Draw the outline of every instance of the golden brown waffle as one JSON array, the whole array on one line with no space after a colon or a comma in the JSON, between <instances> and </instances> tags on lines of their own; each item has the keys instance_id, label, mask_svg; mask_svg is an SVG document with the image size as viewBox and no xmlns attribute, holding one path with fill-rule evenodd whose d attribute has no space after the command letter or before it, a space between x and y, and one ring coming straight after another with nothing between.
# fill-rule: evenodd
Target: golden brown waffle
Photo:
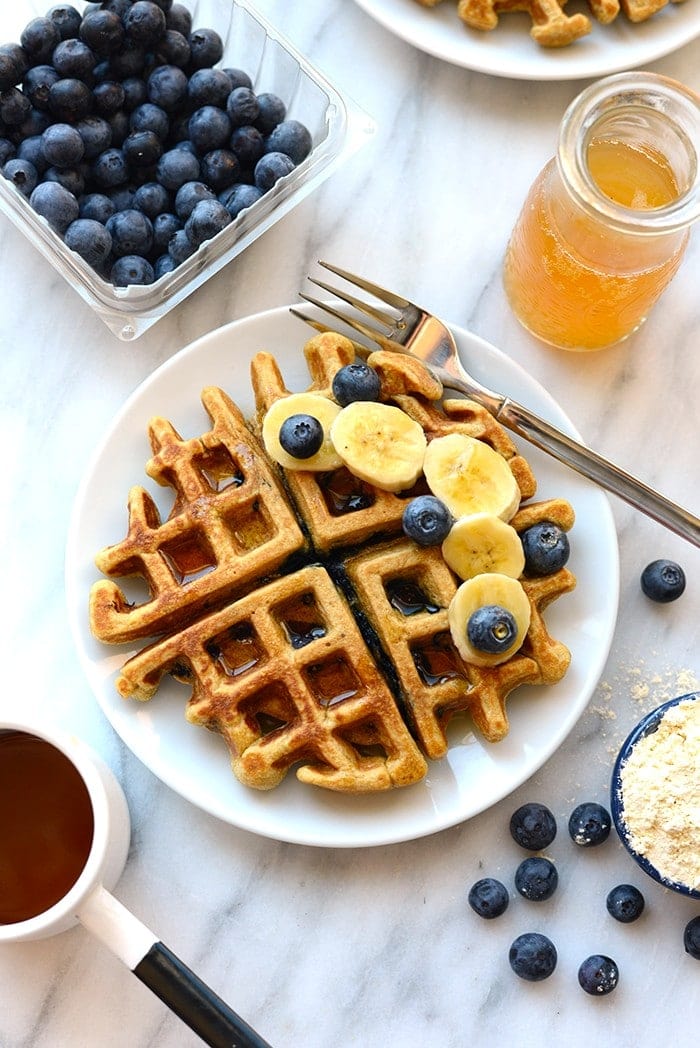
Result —
<instances>
[{"instance_id":1,"label":"golden brown waffle","mask_svg":"<svg viewBox=\"0 0 700 1048\"><path fill-rule=\"evenodd\" d=\"M437 549L422 550L405 538L360 553L348 560L347 571L363 608L389 656L413 731L426 755L434 760L444 756L448 746L446 727L456 714L469 713L475 726L488 742L499 742L507 733L506 697L521 684L551 684L563 678L571 659L567 648L548 634L541 612L552 601L575 586L575 577L565 568L546 578L522 580L533 612L527 638L521 650L500 666L483 668L465 664L453 644L446 612L458 585ZM570 505L558 499L533 504L513 518L513 526L519 531L539 521L551 521L568 530L574 524Z\"/></svg>"},{"instance_id":2,"label":"golden brown waffle","mask_svg":"<svg viewBox=\"0 0 700 1048\"><path fill-rule=\"evenodd\" d=\"M541 614L549 603L573 587L576 579L564 569L544 579L521 579L531 607L531 623L522 649L501 665L486 669L464 664L452 643L446 611L459 583L436 548L424 549L402 535L401 520L410 491L390 495L339 470L326 473L284 469L269 461L255 436L270 405L289 393L274 356L260 352L250 365L257 412L248 429L239 411L220 389L206 389L201 398L213 422L211 432L186 441L162 418L149 426L153 455L146 468L150 476L176 491L171 517L162 523L150 498L141 488L132 489L128 538L97 556L98 567L115 576L141 575L152 590L149 601L131 608L115 583L104 580L94 585L91 601L92 627L100 639L112 641L168 633L125 662L116 685L124 698L150 699L167 673L191 687L187 719L221 734L227 742L235 775L246 785L269 790L292 769L303 782L356 794L414 783L426 773L425 756L438 760L447 751L447 726L456 715L468 715L487 741L499 741L507 732L506 699L521 684L551 684L561 679L570 663L568 649L549 635ZM542 519L570 529L574 513L564 501L530 502L537 489L532 471L508 435L486 410L463 398L441 401L442 389L420 362L401 354L383 351L367 356L381 380L381 399L401 408L423 427L428 441L457 431L486 442L507 461L521 492L521 507L511 523L519 531ZM324 332L304 346L313 392L330 397L335 371L355 358L355 344L340 335ZM185 584L183 568L200 573L211 561L213 568Z\"/></svg>"},{"instance_id":3,"label":"golden brown waffle","mask_svg":"<svg viewBox=\"0 0 700 1048\"><path fill-rule=\"evenodd\" d=\"M303 548L304 539L294 513L283 496L277 480L245 424L242 414L224 392L214 387L203 390L201 399L212 423L210 431L197 438L183 439L166 419L154 418L148 428L153 455L145 471L160 484L174 489L174 501L169 515L164 522L151 496L141 487L132 487L128 498L128 533L122 541L103 550L96 558L97 567L110 578L136 578L148 588L147 599L133 604L115 582L104 579L94 584L90 597L90 624L94 636L107 643L127 642L181 628L199 614L277 570L291 554Z\"/></svg>"},{"instance_id":4,"label":"golden brown waffle","mask_svg":"<svg viewBox=\"0 0 700 1048\"><path fill-rule=\"evenodd\" d=\"M233 771L242 783L261 789L275 788L294 764L300 781L332 789L359 793L411 784L424 776L427 765L402 720L393 697L368 650L349 607L323 566L309 566L275 581L142 652L125 664L117 685L122 696L149 699L166 671L187 683L193 689L187 709L187 720L221 733L230 748Z\"/></svg>"}]
</instances>

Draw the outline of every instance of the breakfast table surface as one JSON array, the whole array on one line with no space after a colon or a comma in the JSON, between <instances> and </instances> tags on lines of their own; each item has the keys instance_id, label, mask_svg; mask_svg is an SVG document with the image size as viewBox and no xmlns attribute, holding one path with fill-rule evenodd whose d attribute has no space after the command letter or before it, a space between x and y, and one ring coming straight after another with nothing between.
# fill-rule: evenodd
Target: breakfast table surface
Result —
<instances>
[{"instance_id":1,"label":"breakfast table surface","mask_svg":"<svg viewBox=\"0 0 700 1048\"><path fill-rule=\"evenodd\" d=\"M546 390L589 445L693 512L700 513L700 457L697 453L697 400L700 395L700 241L696 230L679 273L642 329L614 349L583 355L551 349L520 328L505 299L500 275L506 242L529 185L554 150L561 114L588 80L501 77L463 67L416 48L350 0L258 0L257 8L375 123L362 148L311 195L139 339L120 342L6 217L0 220L0 422L5 459L0 526L5 557L2 716L16 713L77 734L106 760L124 787L132 816L132 845L114 894L276 1048L460 1048L467 1045L686 1046L697 1043L700 965L683 950L683 928L700 910L698 902L662 888L638 870L614 834L600 848L579 848L569 838L567 820L575 805L590 800L608 805L613 758L641 715L667 699L699 688L700 551L613 496L609 499L619 544L619 609L601 673L579 718L556 751L515 790L472 817L418 838L354 847L299 844L237 827L194 804L147 769L109 724L90 687L68 623L64 561L74 499L96 447L130 393L186 345L234 320L293 303L322 258L390 287L496 346ZM50 939L0 947L0 1047L5 1048L187 1048L201 1042L82 927ZM547 902L526 901L513 888L514 869L526 854L509 835L510 814L526 801L541 801L555 813L559 833L546 852L559 871L559 888ZM556 944L559 960L552 978L535 984L518 978L508 964L509 943L528 930L542 932ZM645 564L664 556L682 564L688 588L678 601L658 605L643 595L639 579ZM597 1000L577 985L578 965L598 952L616 959L621 975L616 992ZM469 887L486 875L503 880L512 896L505 915L483 921L467 906ZM645 66L700 90L700 41L692 42ZM619 883L635 883L646 896L645 912L635 924L619 924L606 913L606 893ZM586 535L590 572L608 602L615 589L609 559L595 563L596 521ZM121 506L127 491L111 491Z\"/></svg>"}]
</instances>

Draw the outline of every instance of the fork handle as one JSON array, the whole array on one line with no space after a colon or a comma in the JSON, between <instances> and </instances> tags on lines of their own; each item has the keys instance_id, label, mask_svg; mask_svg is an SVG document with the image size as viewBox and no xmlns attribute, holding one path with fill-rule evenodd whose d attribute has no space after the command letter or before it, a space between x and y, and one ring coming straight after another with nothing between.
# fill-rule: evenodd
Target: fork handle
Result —
<instances>
[{"instance_id":1,"label":"fork handle","mask_svg":"<svg viewBox=\"0 0 700 1048\"><path fill-rule=\"evenodd\" d=\"M700 520L595 452L565 434L523 406L506 397L499 408L494 413L497 420L507 428L628 503L695 546L700 547Z\"/></svg>"}]
</instances>

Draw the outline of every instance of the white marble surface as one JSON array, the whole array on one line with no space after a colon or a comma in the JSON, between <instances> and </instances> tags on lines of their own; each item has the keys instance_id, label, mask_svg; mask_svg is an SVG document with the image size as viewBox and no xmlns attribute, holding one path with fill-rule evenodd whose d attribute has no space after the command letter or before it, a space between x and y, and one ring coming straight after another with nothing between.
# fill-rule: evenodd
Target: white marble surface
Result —
<instances>
[{"instance_id":1,"label":"white marble surface","mask_svg":"<svg viewBox=\"0 0 700 1048\"><path fill-rule=\"evenodd\" d=\"M504 348L555 396L591 445L700 513L700 459L697 454L697 398L700 393L700 300L697 292L700 246L697 231L677 280L644 329L621 347L584 358L549 350L522 331L506 307L499 274L506 239L529 182L552 151L561 113L582 84L505 81L449 66L400 42L348 0L311 0L303 5L261 0L258 6L337 83L374 116L379 130L369 146L239 259L140 340L120 344L5 218L0 223L0 421L4 458L0 531L3 554L2 711L20 710L82 734L106 759L123 782L133 815L133 846L116 895L259 1030L275 1048L460 1048L467 1045L690 1045L697 1042L700 966L682 951L682 929L700 906L643 880L615 840L595 851L576 850L565 831L567 815L583 799L606 801L613 752L643 711L698 684L697 621L700 608L700 553L617 501L613 506L621 551L621 606L609 660L592 702L560 750L516 793L467 823L414 842L360 850L328 850L277 843L220 823L172 792L139 763L114 734L90 693L69 636L64 604L63 554L72 499L93 447L128 394L163 361L197 337L230 320L293 301L308 269L321 256L374 277ZM79 928L44 942L0 948L0 1045L4 1048L182 1048L199 1042L104 948ZM481 922L466 906L472 881L488 873L509 882L522 853L508 837L508 817L518 804L531 798L551 805L561 829L549 852L559 866L561 885L553 900L538 907L514 896L507 914L496 922ZM552 937L561 955L556 975L540 985L522 982L508 969L507 948L516 934L537 928ZM687 593L675 605L654 606L639 593L638 573L656 556L674 556L688 571ZM579 961L594 951L615 956L623 973L616 993L600 1001L585 996L575 981ZM648 911L635 926L616 925L604 911L608 888L629 879L645 891ZM700 42L651 66L700 90Z\"/></svg>"}]
</instances>

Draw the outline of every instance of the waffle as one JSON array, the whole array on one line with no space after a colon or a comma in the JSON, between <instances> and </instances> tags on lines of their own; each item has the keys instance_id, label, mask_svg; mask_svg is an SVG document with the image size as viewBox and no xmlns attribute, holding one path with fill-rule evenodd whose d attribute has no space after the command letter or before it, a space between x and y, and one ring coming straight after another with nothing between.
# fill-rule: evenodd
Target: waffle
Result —
<instances>
[{"instance_id":1,"label":"waffle","mask_svg":"<svg viewBox=\"0 0 700 1048\"><path fill-rule=\"evenodd\" d=\"M568 0L458 0L457 11L459 17L468 27L482 31L494 30L499 22L499 15L512 11L529 13L532 23L530 35L540 46L552 48L563 47L590 33L592 27L591 20L581 12L568 16L562 10ZM588 6L595 21L603 26L615 21L621 10L628 20L634 23L646 21L663 8L685 0L588 0ZM433 8L442 0L416 0L424 7Z\"/></svg>"},{"instance_id":2,"label":"waffle","mask_svg":"<svg viewBox=\"0 0 700 1048\"><path fill-rule=\"evenodd\" d=\"M248 423L222 390L205 388L201 399L213 423L209 433L185 441L165 419L154 419L149 428L153 456L145 468L151 478L174 489L172 514L163 523L144 489L131 489L127 538L97 555L97 566L112 576L138 575L149 583L150 599L132 607L112 580L94 584L90 604L93 633L109 642L156 637L122 666L115 684L123 698L150 700L167 674L187 687L186 720L220 734L229 748L234 775L245 785L264 790L276 787L291 770L301 782L343 792L363 793L409 785L425 777L428 762L446 755L450 721L464 715L487 742L497 742L509 732L506 699L517 686L551 684L561 679L569 664L569 651L548 632L542 615L548 604L573 588L576 579L566 568L544 578L521 580L532 610L525 645L502 665L486 669L464 664L452 642L446 612L459 583L436 548L421 547L403 535L401 520L408 498L426 490L422 479L410 491L392 495L352 476L344 469L319 472L285 469L268 458L258 437L266 410L289 391L274 356L261 351L250 364L256 411ZM501 425L482 407L465 399L442 399L442 389L418 360L381 350L367 357L381 378L381 400L400 408L422 426L428 441L456 432L484 441L506 460L520 490L521 506L512 522L517 531L546 519L570 530L574 512L564 500L532 501L537 487L530 467ZM329 397L335 371L355 358L355 344L341 335L326 332L307 341L304 350L310 376L309 391ZM252 508L267 524L261 529L250 524ZM184 561L196 573L190 582L183 581ZM187 554L172 556L178 544ZM206 539L207 557L198 554Z\"/></svg>"}]
</instances>

